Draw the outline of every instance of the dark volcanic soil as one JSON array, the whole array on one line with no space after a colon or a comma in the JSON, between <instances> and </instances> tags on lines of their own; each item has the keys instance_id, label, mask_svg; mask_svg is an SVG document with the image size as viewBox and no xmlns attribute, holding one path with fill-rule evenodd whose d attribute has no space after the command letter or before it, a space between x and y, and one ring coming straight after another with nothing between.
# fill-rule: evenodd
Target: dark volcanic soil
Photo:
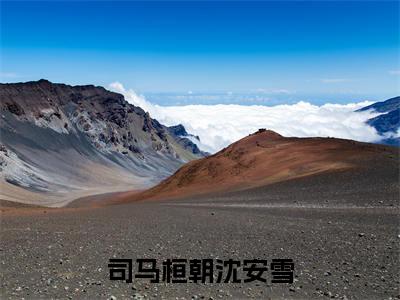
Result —
<instances>
[{"instance_id":1,"label":"dark volcanic soil","mask_svg":"<svg viewBox=\"0 0 400 300\"><path fill-rule=\"evenodd\" d=\"M4 212L1 219L1 299L34 298L107 299L113 296L117 299L133 298L200 299L252 298L257 299L329 299L387 299L399 297L400 236L397 174L391 168L371 161L370 168L379 168L374 172L333 173L279 183L268 187L211 197L164 202L142 202L91 209L35 209L32 213ZM150 284L147 279L134 279L134 283L112 282L108 279L108 259L113 258L157 258L159 263L168 258L260 259L293 258L295 265L295 282L291 284L270 284L271 274L267 272L268 283L212 284Z\"/></svg>"}]
</instances>

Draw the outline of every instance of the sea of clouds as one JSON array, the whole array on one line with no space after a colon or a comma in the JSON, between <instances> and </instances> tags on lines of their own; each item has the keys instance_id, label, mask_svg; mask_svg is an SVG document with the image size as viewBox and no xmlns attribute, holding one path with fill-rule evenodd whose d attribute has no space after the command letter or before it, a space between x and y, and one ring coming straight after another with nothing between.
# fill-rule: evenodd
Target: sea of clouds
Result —
<instances>
[{"instance_id":1,"label":"sea of clouds","mask_svg":"<svg viewBox=\"0 0 400 300\"><path fill-rule=\"evenodd\" d=\"M368 101L348 104L326 104L319 106L303 101L290 105L263 106L259 105L253 105L249 106L233 104L168 106L156 105L148 101L142 96L136 94L133 90L125 89L121 83L115 82L109 85L110 90L123 94L128 102L143 109L149 113L151 117L156 119L161 123L168 126L183 124L188 132L200 137L199 149L213 153L261 128L271 129L285 136L308 137L335 137L367 142L377 141L381 139L375 129L364 122L380 114L372 111L354 112L358 109L373 103Z\"/></svg>"}]
</instances>

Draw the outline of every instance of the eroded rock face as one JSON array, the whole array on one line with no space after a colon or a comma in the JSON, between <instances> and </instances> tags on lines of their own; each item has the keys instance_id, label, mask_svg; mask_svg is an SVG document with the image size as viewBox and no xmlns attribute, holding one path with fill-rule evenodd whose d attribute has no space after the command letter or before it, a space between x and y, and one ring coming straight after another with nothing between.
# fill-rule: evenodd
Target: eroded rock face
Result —
<instances>
[{"instance_id":1,"label":"eroded rock face","mask_svg":"<svg viewBox=\"0 0 400 300\"><path fill-rule=\"evenodd\" d=\"M6 101L5 106L5 108L12 113L18 116L24 115L25 112L24 111L21 106L20 106L16 103L7 103Z\"/></svg>"},{"instance_id":2,"label":"eroded rock face","mask_svg":"<svg viewBox=\"0 0 400 300\"><path fill-rule=\"evenodd\" d=\"M3 147L13 153L15 159L8 162L7 169L17 160L21 166L23 162L33 167L45 170L50 170L49 164L57 165L56 155L46 155L47 161L41 159L43 153L59 153L63 151L79 155L79 159L84 164L86 160L119 168L152 182L156 182L172 173L182 164L190 160L203 156L202 152L193 147L189 147L184 143L191 144L189 140L182 142L184 138L175 134L140 108L129 104L122 95L92 85L78 86L71 86L63 84L54 84L45 80L40 80L34 82L7 84L0 84L1 138ZM52 171L62 174L69 167L66 165ZM11 175L7 175L10 182L14 182ZM22 182L19 186L25 186L20 177L17 182ZM51 190L51 182L45 185ZM51 177L46 176L46 181L51 181ZM68 179L73 175L69 174ZM69 159L68 154L65 159ZM53 156L55 161L51 161Z\"/></svg>"},{"instance_id":3,"label":"eroded rock face","mask_svg":"<svg viewBox=\"0 0 400 300\"><path fill-rule=\"evenodd\" d=\"M78 131L84 133L96 148L103 151L127 151L134 155L142 152L148 148L170 154L176 157L180 157L178 146L170 144L182 138L180 133L175 134L166 127L151 118L149 114L125 101L122 95L108 91L103 88L90 85L84 86L70 86L62 84L54 84L45 80L34 82L0 85L0 95L1 101L0 108L3 113L7 112L19 121L30 122L37 126L51 129L59 133L72 134ZM184 127L183 131L187 134Z\"/></svg>"}]
</instances>

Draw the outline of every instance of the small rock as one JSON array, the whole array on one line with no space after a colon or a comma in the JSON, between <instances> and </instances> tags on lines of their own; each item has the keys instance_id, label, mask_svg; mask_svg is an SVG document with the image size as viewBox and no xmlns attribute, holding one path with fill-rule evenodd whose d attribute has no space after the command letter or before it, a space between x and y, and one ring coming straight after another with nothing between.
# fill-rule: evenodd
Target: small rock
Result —
<instances>
[{"instance_id":1,"label":"small rock","mask_svg":"<svg viewBox=\"0 0 400 300\"><path fill-rule=\"evenodd\" d=\"M359 233L358 236L361 237L365 236L365 233Z\"/></svg>"},{"instance_id":2,"label":"small rock","mask_svg":"<svg viewBox=\"0 0 400 300\"><path fill-rule=\"evenodd\" d=\"M333 295L330 291L326 292L325 291L324 295L330 297L334 296Z\"/></svg>"},{"instance_id":3,"label":"small rock","mask_svg":"<svg viewBox=\"0 0 400 300\"><path fill-rule=\"evenodd\" d=\"M109 299L110 300L116 300L117 298L115 296L111 295Z\"/></svg>"},{"instance_id":4,"label":"small rock","mask_svg":"<svg viewBox=\"0 0 400 300\"><path fill-rule=\"evenodd\" d=\"M144 299L144 296L138 293L135 293L133 296L134 299L139 299L137 300L141 299Z\"/></svg>"}]
</instances>

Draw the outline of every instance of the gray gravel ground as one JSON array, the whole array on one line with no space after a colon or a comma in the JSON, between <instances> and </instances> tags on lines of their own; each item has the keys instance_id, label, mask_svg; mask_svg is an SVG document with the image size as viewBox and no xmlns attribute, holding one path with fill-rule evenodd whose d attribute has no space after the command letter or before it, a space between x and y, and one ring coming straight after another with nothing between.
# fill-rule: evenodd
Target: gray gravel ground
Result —
<instances>
[{"instance_id":1,"label":"gray gravel ground","mask_svg":"<svg viewBox=\"0 0 400 300\"><path fill-rule=\"evenodd\" d=\"M0 251L1 267L1 299L34 299L38 298L77 299L135 299L150 298L181 299L329 299L400 299L399 254L400 250L398 192L395 173L382 180L370 178L372 186L366 186L364 175L346 188L345 183L357 174L348 177L340 175L319 176L317 181L306 178L246 192L235 193L222 197L163 202L136 203L92 209L80 209L60 210L38 209L35 213L14 215L3 213L1 220L1 247ZM109 280L108 259L113 258L155 258L160 261L170 258L258 259L293 258L295 265L295 282L291 284L270 284L271 274L267 271L268 283L179 284L150 284L147 279L137 279L131 284Z\"/></svg>"},{"instance_id":2,"label":"gray gravel ground","mask_svg":"<svg viewBox=\"0 0 400 300\"><path fill-rule=\"evenodd\" d=\"M1 299L33 298L107 299L113 296L119 299L145 297L152 298L183 299L255 298L282 298L305 299L315 298L384 299L399 297L399 247L398 210L389 208L361 209L305 209L202 207L180 206L151 203L123 205L87 211L27 215L16 217L6 216L2 218L1 235ZM133 284L111 282L108 278L108 259L113 258L156 258L160 260L168 258L230 258L242 260L250 258L292 258L295 263L295 283L291 285L263 283L222 284L206 285L192 283L184 284L149 284L146 279L136 279Z\"/></svg>"}]
</instances>

